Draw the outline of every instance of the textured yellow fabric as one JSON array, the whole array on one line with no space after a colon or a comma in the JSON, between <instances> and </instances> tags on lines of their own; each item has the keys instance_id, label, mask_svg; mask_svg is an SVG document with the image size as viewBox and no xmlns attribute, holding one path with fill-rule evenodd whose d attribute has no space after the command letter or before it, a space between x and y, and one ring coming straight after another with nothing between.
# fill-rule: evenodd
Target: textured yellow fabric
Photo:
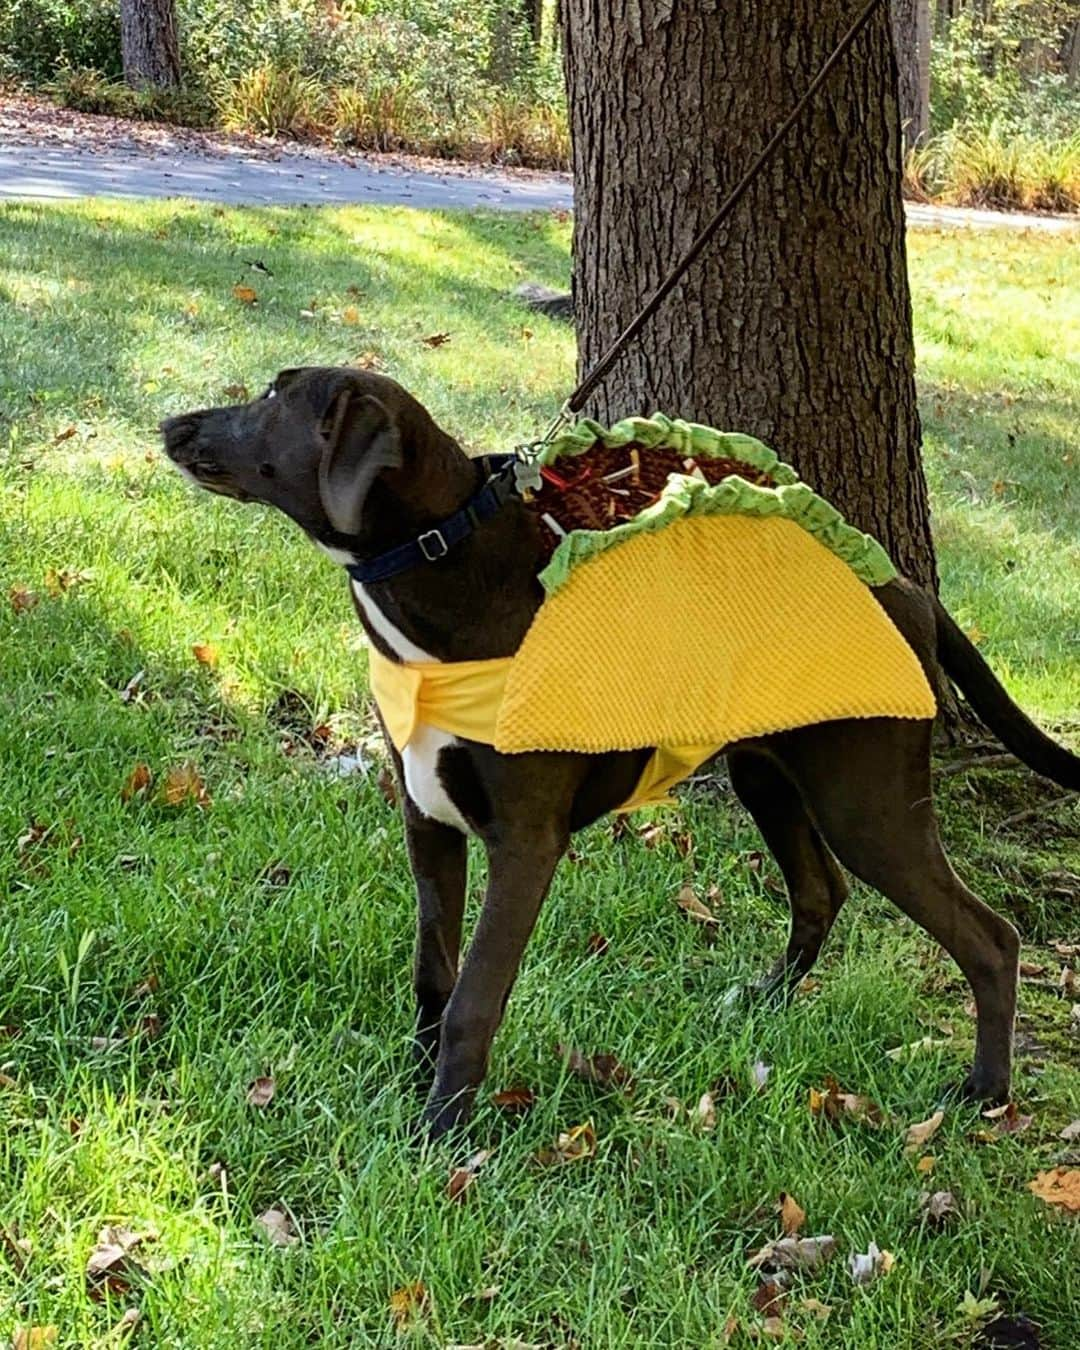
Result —
<instances>
[{"instance_id":1,"label":"textured yellow fabric","mask_svg":"<svg viewBox=\"0 0 1080 1350\"><path fill-rule=\"evenodd\" d=\"M598 751L657 747L624 810L653 803L718 750L737 740L828 720L876 716L933 718L936 703L918 660L869 591L844 562L795 522L781 518L726 516L677 520L658 533L639 535L578 565L563 586L543 603L515 657L491 661L398 664L370 651L371 688L395 746L402 751L420 722L510 753L534 750Z\"/></svg>"},{"instance_id":2,"label":"textured yellow fabric","mask_svg":"<svg viewBox=\"0 0 1080 1350\"><path fill-rule=\"evenodd\" d=\"M371 688L390 738L399 752L404 750L419 724L428 724L448 733L492 745L507 678L514 658L455 663L396 663L371 647L369 654L369 676ZM623 812L666 802L669 790L715 753L719 746L665 746L654 750L631 797L617 809Z\"/></svg>"},{"instance_id":3,"label":"textured yellow fabric","mask_svg":"<svg viewBox=\"0 0 1080 1350\"><path fill-rule=\"evenodd\" d=\"M726 744L747 737L842 718L875 717L932 718L936 711L935 699L917 658L867 588L839 558L796 523L782 518L724 517L679 519L657 533L640 535L579 565L562 588L543 603L509 671L493 744L502 752L537 749L612 750L671 744Z\"/></svg>"}]
</instances>

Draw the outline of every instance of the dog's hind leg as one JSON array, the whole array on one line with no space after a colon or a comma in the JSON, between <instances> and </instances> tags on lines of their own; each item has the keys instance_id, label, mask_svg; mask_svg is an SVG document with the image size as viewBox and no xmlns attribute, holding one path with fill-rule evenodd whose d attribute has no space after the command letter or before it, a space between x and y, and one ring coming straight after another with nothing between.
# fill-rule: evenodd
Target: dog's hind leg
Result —
<instances>
[{"instance_id":1,"label":"dog's hind leg","mask_svg":"<svg viewBox=\"0 0 1080 1350\"><path fill-rule=\"evenodd\" d=\"M467 858L466 838L460 831L424 816L408 797L403 801L406 839L417 895L417 925L413 978L417 1015L414 1049L420 1088L427 1092L438 1055L442 1017L457 978L466 884Z\"/></svg>"},{"instance_id":2,"label":"dog's hind leg","mask_svg":"<svg viewBox=\"0 0 1080 1350\"><path fill-rule=\"evenodd\" d=\"M826 841L844 866L893 901L946 949L962 970L974 993L977 1010L975 1063L963 1089L972 1097L1003 1099L1008 1095L1018 972L1019 939L1013 926L983 903L958 878L944 853L932 804L930 778L931 723L885 718L817 725L770 738L769 744L794 780Z\"/></svg>"},{"instance_id":3,"label":"dog's hind leg","mask_svg":"<svg viewBox=\"0 0 1080 1350\"><path fill-rule=\"evenodd\" d=\"M768 973L750 989L753 994L790 993L813 965L849 890L845 878L807 813L799 793L780 768L766 754L744 749L729 753L728 764L733 789L754 820L782 872L787 887L791 909L791 925L787 949Z\"/></svg>"}]
</instances>

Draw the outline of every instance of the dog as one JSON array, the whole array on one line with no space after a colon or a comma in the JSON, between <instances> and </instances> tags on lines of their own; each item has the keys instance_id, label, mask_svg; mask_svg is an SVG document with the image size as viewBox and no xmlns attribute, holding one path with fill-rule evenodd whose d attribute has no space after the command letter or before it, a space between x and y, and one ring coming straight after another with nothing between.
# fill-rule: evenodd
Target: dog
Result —
<instances>
[{"instance_id":1,"label":"dog","mask_svg":"<svg viewBox=\"0 0 1080 1350\"><path fill-rule=\"evenodd\" d=\"M189 479L217 494L282 510L337 563L354 568L402 550L415 561L384 581L351 581L355 607L371 644L391 661L470 661L511 656L520 646L541 601L539 526L518 495L510 492L484 520L474 510L464 537L449 545L439 529L483 491L491 465L468 457L406 390L386 377L354 369L313 367L282 371L259 400L174 416L161 424L167 456ZM416 1059L427 1094L422 1125L434 1139L465 1122L485 1073L490 1048L543 900L571 835L626 801L651 753L648 749L597 754L538 752L509 754L426 727L399 754L387 739L401 789L407 847L419 899L415 957ZM931 720L871 718L827 722L729 744L725 749L733 789L754 820L785 877L792 920L786 950L757 988L773 995L790 992L810 969L849 891L842 867L885 895L947 950L971 985L978 1011L974 1062L961 1090L973 1099L1008 1100L1018 973L1018 932L962 884L943 851L931 799ZM939 691L949 677L1009 750L1035 771L1070 789L1080 788L1080 759L1045 735L1012 701L983 659L933 595L901 577L872 591ZM459 962L469 833L481 839L490 869L486 897L464 962Z\"/></svg>"}]
</instances>

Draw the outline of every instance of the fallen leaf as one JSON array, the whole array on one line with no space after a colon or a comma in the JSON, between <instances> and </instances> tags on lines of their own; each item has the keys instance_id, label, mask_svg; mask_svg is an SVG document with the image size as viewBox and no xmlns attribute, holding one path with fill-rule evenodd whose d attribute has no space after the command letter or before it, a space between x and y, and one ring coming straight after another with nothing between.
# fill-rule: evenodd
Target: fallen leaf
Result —
<instances>
[{"instance_id":1,"label":"fallen leaf","mask_svg":"<svg viewBox=\"0 0 1080 1350\"><path fill-rule=\"evenodd\" d=\"M90 1049L98 1053L125 1047L128 1043L125 1037L115 1037L95 1036L90 1038Z\"/></svg>"},{"instance_id":2,"label":"fallen leaf","mask_svg":"<svg viewBox=\"0 0 1080 1350\"><path fill-rule=\"evenodd\" d=\"M222 396L235 402L245 402L249 401L249 391L247 386L242 383L234 383L224 387L222 391Z\"/></svg>"},{"instance_id":3,"label":"fallen leaf","mask_svg":"<svg viewBox=\"0 0 1080 1350\"><path fill-rule=\"evenodd\" d=\"M782 1230L786 1236L795 1236L806 1220L806 1213L792 1196L786 1192L781 1192L778 1199L777 1206L780 1217Z\"/></svg>"},{"instance_id":4,"label":"fallen leaf","mask_svg":"<svg viewBox=\"0 0 1080 1350\"><path fill-rule=\"evenodd\" d=\"M1029 1189L1037 1196L1048 1204L1073 1213L1080 1213L1080 1170L1071 1170L1061 1167L1046 1171L1040 1171L1034 1180L1029 1183Z\"/></svg>"},{"instance_id":5,"label":"fallen leaf","mask_svg":"<svg viewBox=\"0 0 1080 1350\"><path fill-rule=\"evenodd\" d=\"M692 920L710 926L717 926L720 922L719 918L698 898L692 886L684 885L680 890L677 900L678 907L684 911Z\"/></svg>"},{"instance_id":6,"label":"fallen leaf","mask_svg":"<svg viewBox=\"0 0 1080 1350\"><path fill-rule=\"evenodd\" d=\"M132 1279L144 1273L143 1269L131 1254L144 1243L156 1241L156 1232L137 1233L121 1226L107 1226L100 1231L97 1243L87 1260L85 1274L89 1293L92 1298L101 1299L108 1293L122 1296L130 1291Z\"/></svg>"},{"instance_id":7,"label":"fallen leaf","mask_svg":"<svg viewBox=\"0 0 1080 1350\"><path fill-rule=\"evenodd\" d=\"M565 1061L570 1072L584 1081L606 1088L621 1088L628 1092L633 1090L634 1078L613 1054L602 1053L588 1056L576 1049L555 1045L556 1054Z\"/></svg>"},{"instance_id":8,"label":"fallen leaf","mask_svg":"<svg viewBox=\"0 0 1080 1350\"><path fill-rule=\"evenodd\" d=\"M396 807L398 799L396 778L388 766L383 765L380 769L376 779L376 786L384 801L391 807Z\"/></svg>"},{"instance_id":9,"label":"fallen leaf","mask_svg":"<svg viewBox=\"0 0 1080 1350\"><path fill-rule=\"evenodd\" d=\"M446 1189L447 1200L461 1202L474 1181L478 1172L491 1157L493 1150L482 1149L470 1156L463 1165L452 1170Z\"/></svg>"},{"instance_id":10,"label":"fallen leaf","mask_svg":"<svg viewBox=\"0 0 1080 1350\"><path fill-rule=\"evenodd\" d=\"M802 1299L800 1303L800 1307L823 1321L828 1318L833 1310L831 1306L825 1304L816 1298L811 1297Z\"/></svg>"},{"instance_id":11,"label":"fallen leaf","mask_svg":"<svg viewBox=\"0 0 1080 1350\"><path fill-rule=\"evenodd\" d=\"M73 424L68 426L53 437L52 444L57 445L62 443L73 437L77 434L77 427Z\"/></svg>"},{"instance_id":12,"label":"fallen leaf","mask_svg":"<svg viewBox=\"0 0 1080 1350\"><path fill-rule=\"evenodd\" d=\"M1010 1102L1003 1106L982 1112L984 1118L994 1121L997 1132L1001 1134L1010 1134L1023 1132L1032 1124L1034 1116L1030 1115L1025 1116L1020 1115L1014 1102Z\"/></svg>"},{"instance_id":13,"label":"fallen leaf","mask_svg":"<svg viewBox=\"0 0 1080 1350\"><path fill-rule=\"evenodd\" d=\"M15 612L20 613L26 612L32 609L40 603L40 596L21 583L10 586L8 593L9 599Z\"/></svg>"},{"instance_id":14,"label":"fallen leaf","mask_svg":"<svg viewBox=\"0 0 1080 1350\"><path fill-rule=\"evenodd\" d=\"M12 1350L43 1350L56 1344L58 1337L58 1328L54 1325L20 1327L15 1330L12 1345Z\"/></svg>"},{"instance_id":15,"label":"fallen leaf","mask_svg":"<svg viewBox=\"0 0 1080 1350\"><path fill-rule=\"evenodd\" d=\"M919 1150L934 1136L944 1120L944 1110L938 1110L929 1119L911 1125L906 1132L905 1137L904 1152L911 1155Z\"/></svg>"},{"instance_id":16,"label":"fallen leaf","mask_svg":"<svg viewBox=\"0 0 1080 1350\"><path fill-rule=\"evenodd\" d=\"M199 806L209 805L210 799L202 779L194 765L189 762L183 765L170 769L166 775L162 789L162 799L167 806L178 806L189 800L193 800Z\"/></svg>"},{"instance_id":17,"label":"fallen leaf","mask_svg":"<svg viewBox=\"0 0 1080 1350\"><path fill-rule=\"evenodd\" d=\"M121 701L125 703L130 703L134 701L145 678L146 673L145 670L139 670L132 676L121 691L120 694Z\"/></svg>"},{"instance_id":18,"label":"fallen leaf","mask_svg":"<svg viewBox=\"0 0 1080 1350\"><path fill-rule=\"evenodd\" d=\"M1061 1131L1059 1137L1063 1140L1069 1142L1080 1139L1080 1119L1072 1122Z\"/></svg>"},{"instance_id":19,"label":"fallen leaf","mask_svg":"<svg viewBox=\"0 0 1080 1350\"><path fill-rule=\"evenodd\" d=\"M1021 978L1038 978L1046 975L1047 971L1047 966L1029 962L1021 961L1018 968Z\"/></svg>"},{"instance_id":20,"label":"fallen leaf","mask_svg":"<svg viewBox=\"0 0 1080 1350\"><path fill-rule=\"evenodd\" d=\"M113 1341L121 1340L132 1332L141 1320L141 1313L139 1309L134 1307L128 1307L117 1323L113 1326L108 1335L108 1340Z\"/></svg>"},{"instance_id":21,"label":"fallen leaf","mask_svg":"<svg viewBox=\"0 0 1080 1350\"><path fill-rule=\"evenodd\" d=\"M78 571L67 567L59 569L47 568L44 577L44 583L50 598L57 599L72 589L92 579L92 573L85 571Z\"/></svg>"},{"instance_id":22,"label":"fallen leaf","mask_svg":"<svg viewBox=\"0 0 1080 1350\"><path fill-rule=\"evenodd\" d=\"M700 1097L694 1112L694 1120L699 1127L707 1132L715 1129L716 1119L715 1101L711 1092L706 1092Z\"/></svg>"},{"instance_id":23,"label":"fallen leaf","mask_svg":"<svg viewBox=\"0 0 1080 1350\"><path fill-rule=\"evenodd\" d=\"M936 1162L934 1155L926 1154L919 1158L916 1167L916 1171L923 1175L928 1175L932 1173Z\"/></svg>"},{"instance_id":24,"label":"fallen leaf","mask_svg":"<svg viewBox=\"0 0 1080 1350\"><path fill-rule=\"evenodd\" d=\"M809 1088L809 1106L812 1114L837 1124L846 1117L850 1117L859 1123L875 1127L881 1125L882 1115L880 1108L864 1096L844 1091L831 1075L826 1077L823 1089Z\"/></svg>"},{"instance_id":25,"label":"fallen leaf","mask_svg":"<svg viewBox=\"0 0 1080 1350\"><path fill-rule=\"evenodd\" d=\"M18 1085L16 1079L5 1073L0 1072L0 1089L15 1089Z\"/></svg>"},{"instance_id":26,"label":"fallen leaf","mask_svg":"<svg viewBox=\"0 0 1080 1350\"><path fill-rule=\"evenodd\" d=\"M402 1328L409 1326L416 1319L427 1311L429 1304L428 1290L421 1281L394 1290L390 1297L389 1303L391 1315L396 1326Z\"/></svg>"},{"instance_id":27,"label":"fallen leaf","mask_svg":"<svg viewBox=\"0 0 1080 1350\"><path fill-rule=\"evenodd\" d=\"M217 667L219 657L218 650L215 645L209 642L193 644L192 650L197 662L210 668Z\"/></svg>"},{"instance_id":28,"label":"fallen leaf","mask_svg":"<svg viewBox=\"0 0 1080 1350\"><path fill-rule=\"evenodd\" d=\"M422 343L430 348L438 348L450 341L451 337L451 333L435 333L421 339Z\"/></svg>"},{"instance_id":29,"label":"fallen leaf","mask_svg":"<svg viewBox=\"0 0 1080 1350\"><path fill-rule=\"evenodd\" d=\"M145 763L139 763L133 769L121 790L121 800L126 802L131 800L137 795L146 791L152 782L150 768Z\"/></svg>"},{"instance_id":30,"label":"fallen leaf","mask_svg":"<svg viewBox=\"0 0 1080 1350\"><path fill-rule=\"evenodd\" d=\"M953 1193L947 1190L941 1190L932 1193L923 1191L921 1197L922 1211L931 1222L939 1226L943 1224L947 1218L959 1212Z\"/></svg>"},{"instance_id":31,"label":"fallen leaf","mask_svg":"<svg viewBox=\"0 0 1080 1350\"><path fill-rule=\"evenodd\" d=\"M571 1162L589 1159L595 1155L597 1141L592 1121L580 1124L565 1132L560 1133L554 1147L542 1149L535 1155L535 1161L542 1166L557 1166Z\"/></svg>"},{"instance_id":32,"label":"fallen leaf","mask_svg":"<svg viewBox=\"0 0 1080 1350\"><path fill-rule=\"evenodd\" d=\"M609 941L604 935L598 932L593 932L589 937L586 946L587 953L591 956L599 956L605 954L609 948Z\"/></svg>"},{"instance_id":33,"label":"fallen leaf","mask_svg":"<svg viewBox=\"0 0 1080 1350\"><path fill-rule=\"evenodd\" d=\"M867 1252L863 1254L854 1253L849 1257L848 1266L852 1280L857 1285L865 1285L871 1283L876 1278L889 1272L895 1263L895 1259L890 1252L879 1249L876 1243L871 1242Z\"/></svg>"},{"instance_id":34,"label":"fallen leaf","mask_svg":"<svg viewBox=\"0 0 1080 1350\"><path fill-rule=\"evenodd\" d=\"M753 1308L767 1316L778 1317L782 1312L787 1295L782 1285L775 1281L766 1280L759 1284L750 1301Z\"/></svg>"},{"instance_id":35,"label":"fallen leaf","mask_svg":"<svg viewBox=\"0 0 1080 1350\"><path fill-rule=\"evenodd\" d=\"M232 293L235 299L246 305L254 305L258 301L257 293L254 289L248 286L240 284L235 284L232 289Z\"/></svg>"},{"instance_id":36,"label":"fallen leaf","mask_svg":"<svg viewBox=\"0 0 1080 1350\"><path fill-rule=\"evenodd\" d=\"M287 1247L298 1241L298 1236L294 1229L289 1215L283 1209L271 1208L256 1217L255 1222L262 1230L264 1235L273 1246Z\"/></svg>"},{"instance_id":37,"label":"fallen leaf","mask_svg":"<svg viewBox=\"0 0 1080 1350\"><path fill-rule=\"evenodd\" d=\"M785 1237L766 1244L747 1260L752 1269L764 1266L777 1269L802 1270L814 1269L823 1264L836 1253L836 1240L831 1234L812 1237Z\"/></svg>"},{"instance_id":38,"label":"fallen leaf","mask_svg":"<svg viewBox=\"0 0 1080 1350\"><path fill-rule=\"evenodd\" d=\"M531 1110L536 1100L536 1094L530 1089L523 1086L515 1086L508 1089L495 1092L492 1096L492 1104L498 1109L506 1113L515 1115L524 1114Z\"/></svg>"},{"instance_id":39,"label":"fallen leaf","mask_svg":"<svg viewBox=\"0 0 1080 1350\"><path fill-rule=\"evenodd\" d=\"M1059 984L1059 989L1062 996L1070 999L1080 995L1080 975L1068 965L1061 969Z\"/></svg>"},{"instance_id":40,"label":"fallen leaf","mask_svg":"<svg viewBox=\"0 0 1080 1350\"><path fill-rule=\"evenodd\" d=\"M361 369L367 370L376 369L379 364L379 359L375 353L370 351L365 351L355 358L352 364Z\"/></svg>"},{"instance_id":41,"label":"fallen leaf","mask_svg":"<svg viewBox=\"0 0 1080 1350\"><path fill-rule=\"evenodd\" d=\"M274 1077L258 1077L250 1085L248 1089L246 1099L249 1105L261 1108L266 1107L272 1100L276 1091L276 1083Z\"/></svg>"},{"instance_id":42,"label":"fallen leaf","mask_svg":"<svg viewBox=\"0 0 1080 1350\"><path fill-rule=\"evenodd\" d=\"M354 326L358 324L360 317L358 308L354 305L349 305L342 312L341 318L343 323L348 326Z\"/></svg>"}]
</instances>

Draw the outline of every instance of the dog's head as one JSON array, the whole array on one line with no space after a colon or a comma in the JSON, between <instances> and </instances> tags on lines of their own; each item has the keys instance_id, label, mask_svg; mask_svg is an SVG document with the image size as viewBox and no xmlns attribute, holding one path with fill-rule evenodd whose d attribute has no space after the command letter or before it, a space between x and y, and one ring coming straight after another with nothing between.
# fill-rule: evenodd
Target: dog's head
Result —
<instances>
[{"instance_id":1,"label":"dog's head","mask_svg":"<svg viewBox=\"0 0 1080 1350\"><path fill-rule=\"evenodd\" d=\"M377 479L388 477L416 481L416 470L425 470L431 507L437 513L453 495L453 458L461 455L453 441L438 429L424 408L400 386L386 377L350 368L312 367L281 371L263 396L249 403L189 412L167 419L161 427L168 456L186 476L207 489L235 499L270 504L291 517L315 539L329 545L362 541L365 533L365 508Z\"/></svg>"}]
</instances>

